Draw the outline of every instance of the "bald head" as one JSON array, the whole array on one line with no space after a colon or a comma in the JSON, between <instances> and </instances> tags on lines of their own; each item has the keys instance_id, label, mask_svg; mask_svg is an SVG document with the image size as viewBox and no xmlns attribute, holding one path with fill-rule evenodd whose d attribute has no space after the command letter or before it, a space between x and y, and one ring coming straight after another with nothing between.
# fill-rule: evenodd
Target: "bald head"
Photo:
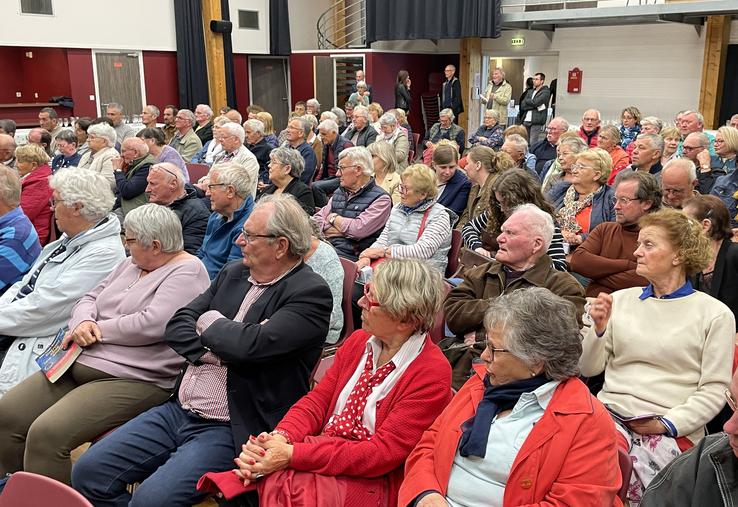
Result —
<instances>
[{"instance_id":1,"label":"bald head","mask_svg":"<svg viewBox=\"0 0 738 507\"><path fill-rule=\"evenodd\" d=\"M147 178L147 186L145 191L149 194L149 202L167 206L185 194L185 182L184 177L179 167L171 163L165 162L154 164L150 169Z\"/></svg>"},{"instance_id":2,"label":"bald head","mask_svg":"<svg viewBox=\"0 0 738 507\"><path fill-rule=\"evenodd\" d=\"M129 162L146 156L149 152L148 146L143 139L136 137L132 137L124 140L121 146L121 154L126 161Z\"/></svg>"},{"instance_id":3,"label":"bald head","mask_svg":"<svg viewBox=\"0 0 738 507\"><path fill-rule=\"evenodd\" d=\"M670 160L666 165L661 172L662 178L661 183L663 195L663 203L667 206L676 209L682 209L682 205L683 201L694 195L696 187L698 183L695 164L691 160L684 158Z\"/></svg>"},{"instance_id":4,"label":"bald head","mask_svg":"<svg viewBox=\"0 0 738 507\"><path fill-rule=\"evenodd\" d=\"M3 163L12 159L16 146L15 141L13 137L7 134L0 134L0 163Z\"/></svg>"},{"instance_id":5,"label":"bald head","mask_svg":"<svg viewBox=\"0 0 738 507\"><path fill-rule=\"evenodd\" d=\"M233 122L240 124L242 123L242 116L237 110L233 109L227 111L224 116L231 120Z\"/></svg>"}]
</instances>

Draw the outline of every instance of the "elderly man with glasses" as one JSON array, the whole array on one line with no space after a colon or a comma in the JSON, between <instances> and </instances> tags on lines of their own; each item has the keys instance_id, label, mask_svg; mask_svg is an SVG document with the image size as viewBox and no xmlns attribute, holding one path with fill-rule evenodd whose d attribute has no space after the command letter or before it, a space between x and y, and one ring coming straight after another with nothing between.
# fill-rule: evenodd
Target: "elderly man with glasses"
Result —
<instances>
[{"instance_id":1,"label":"elderly man with glasses","mask_svg":"<svg viewBox=\"0 0 738 507\"><path fill-rule=\"evenodd\" d=\"M358 260L359 253L369 247L379 236L390 215L392 204L389 194L378 185L372 176L373 170L373 162L369 150L363 147L348 147L341 152L338 159L337 169L340 185L326 205L317 212L314 216L324 235L336 249L340 256L354 261Z\"/></svg>"},{"instance_id":2,"label":"elderly man with glasses","mask_svg":"<svg viewBox=\"0 0 738 507\"><path fill-rule=\"evenodd\" d=\"M196 118L193 112L187 109L180 109L175 116L174 121L176 132L169 144L172 147L179 153L186 162L191 161L193 157L202 147L202 142L193 129L196 124Z\"/></svg>"},{"instance_id":3,"label":"elderly man with glasses","mask_svg":"<svg viewBox=\"0 0 738 507\"><path fill-rule=\"evenodd\" d=\"M536 157L536 172L542 175L544 165L550 160L555 160L557 157L557 145L561 135L569 130L569 124L563 117L555 117L550 121L548 126L545 131L547 136L540 141L530 140L530 153Z\"/></svg>"},{"instance_id":4,"label":"elderly man with glasses","mask_svg":"<svg viewBox=\"0 0 738 507\"><path fill-rule=\"evenodd\" d=\"M661 185L663 197L663 205L670 208L677 209L682 209L682 203L687 199L697 194L698 179L695 165L691 160L683 159L674 159L667 163L661 173Z\"/></svg>"}]
</instances>

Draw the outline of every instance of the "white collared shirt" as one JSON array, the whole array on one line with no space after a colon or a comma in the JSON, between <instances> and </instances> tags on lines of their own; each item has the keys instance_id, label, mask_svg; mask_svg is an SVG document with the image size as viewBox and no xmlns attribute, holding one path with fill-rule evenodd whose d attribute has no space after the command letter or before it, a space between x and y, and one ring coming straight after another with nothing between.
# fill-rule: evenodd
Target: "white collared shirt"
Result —
<instances>
[{"instance_id":1,"label":"white collared shirt","mask_svg":"<svg viewBox=\"0 0 738 507\"><path fill-rule=\"evenodd\" d=\"M362 420L362 423L371 434L375 433L377 403L387 396L409 366L422 352L425 340L426 333L418 333L411 336L401 347L391 360L395 364L395 368L380 385L376 386L368 397ZM332 415L328 423L329 425L334 418L342 412L352 391L363 371L370 348L373 354L373 363L372 374L377 370L379 358L382 350L382 343L373 335L366 343L365 351L359 361L354 373L344 387L339 396Z\"/></svg>"}]
</instances>

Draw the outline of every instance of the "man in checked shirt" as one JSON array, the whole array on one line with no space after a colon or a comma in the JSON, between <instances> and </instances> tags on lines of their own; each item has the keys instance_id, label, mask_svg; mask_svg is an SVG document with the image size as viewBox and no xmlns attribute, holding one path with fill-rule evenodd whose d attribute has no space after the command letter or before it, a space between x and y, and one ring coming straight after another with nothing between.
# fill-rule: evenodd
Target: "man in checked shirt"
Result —
<instances>
[{"instance_id":1,"label":"man in checked shirt","mask_svg":"<svg viewBox=\"0 0 738 507\"><path fill-rule=\"evenodd\" d=\"M329 325L332 303L331 293L325 281L304 264L302 259L309 249L311 233L307 215L291 196L268 196L258 202L237 240L244 259L231 262L223 268L209 289L175 314L166 328L166 341L188 361L173 396L169 401L144 413L125 424L90 448L73 467L72 484L97 507L126 505L168 507L194 505L203 499L194 488L200 476L209 471L224 471L234 468L233 460L249 437L274 428L293 403L307 393L309 375L320 356ZM142 482L132 495L127 490L127 484Z\"/></svg>"}]
</instances>

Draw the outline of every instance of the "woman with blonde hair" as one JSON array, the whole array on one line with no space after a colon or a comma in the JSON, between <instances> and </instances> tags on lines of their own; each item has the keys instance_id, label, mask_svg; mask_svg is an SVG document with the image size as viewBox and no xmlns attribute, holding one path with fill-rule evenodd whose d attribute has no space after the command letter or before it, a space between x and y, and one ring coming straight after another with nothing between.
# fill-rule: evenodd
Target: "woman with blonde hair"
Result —
<instances>
[{"instance_id":1,"label":"woman with blonde hair","mask_svg":"<svg viewBox=\"0 0 738 507\"><path fill-rule=\"evenodd\" d=\"M587 237L590 231L602 222L615 221L614 202L614 193L606 183L611 170L611 160L609 155L605 150L598 148L592 148L579 153L572 168L572 181L562 198L555 203L557 221L566 242L574 247L582 243Z\"/></svg>"},{"instance_id":2,"label":"woman with blonde hair","mask_svg":"<svg viewBox=\"0 0 738 507\"><path fill-rule=\"evenodd\" d=\"M268 112L264 111L262 112L256 113L256 118L261 121L264 125L264 137L268 144L272 145L273 148L277 148L279 144L277 138L274 133L273 122L273 116Z\"/></svg>"},{"instance_id":3,"label":"woman with blonde hair","mask_svg":"<svg viewBox=\"0 0 738 507\"><path fill-rule=\"evenodd\" d=\"M371 154L374 167L374 177L376 184L385 190L391 197L394 205L400 202L401 197L399 192L400 176L397 171L398 164L393 145L386 141L381 140L370 144L367 148Z\"/></svg>"},{"instance_id":4,"label":"woman with blonde hair","mask_svg":"<svg viewBox=\"0 0 738 507\"><path fill-rule=\"evenodd\" d=\"M665 127L660 133L660 134L664 141L664 147L661 160L662 166L671 160L677 157L678 146L681 139L680 133L678 127Z\"/></svg>"},{"instance_id":5,"label":"woman with blonde hair","mask_svg":"<svg viewBox=\"0 0 738 507\"><path fill-rule=\"evenodd\" d=\"M15 149L16 166L21 180L21 190L20 207L36 229L41 246L45 246L49 239L52 214L50 203L52 192L48 180L52 173L49 163L51 159L42 147L34 144L25 144Z\"/></svg>"},{"instance_id":6,"label":"woman with blonde hair","mask_svg":"<svg viewBox=\"0 0 738 507\"><path fill-rule=\"evenodd\" d=\"M611 158L612 164L612 169L608 181L608 185L612 185L618 173L630 164L630 158L626 151L620 145L621 142L619 129L612 125L607 125L600 128L598 135L598 147L608 152Z\"/></svg>"},{"instance_id":7,"label":"woman with blonde hair","mask_svg":"<svg viewBox=\"0 0 738 507\"><path fill-rule=\"evenodd\" d=\"M631 455L634 467L628 491L628 500L639 502L644 489L664 466L703 438L705 425L717 415L725 403L724 393L730 382L735 336L735 322L731 310L723 303L709 295L694 289L688 279L708 266L712 257L709 241L699 223L676 210L666 209L641 216L639 223L638 247L633 254L637 260L636 273L650 282L646 287L634 287L617 291L609 295L602 292L589 306L588 314L592 324L582 341L581 374L591 377L604 372L604 386L597 396L609 410L616 423L618 447Z\"/></svg>"},{"instance_id":8,"label":"woman with blonde hair","mask_svg":"<svg viewBox=\"0 0 738 507\"><path fill-rule=\"evenodd\" d=\"M473 184L470 190L467 205L456 226L456 230L461 230L466 223L480 215L489 208L493 184L499 174L506 170L515 167L515 161L505 152L496 152L490 148L483 146L476 146L468 151L466 170L468 178Z\"/></svg>"}]
</instances>

